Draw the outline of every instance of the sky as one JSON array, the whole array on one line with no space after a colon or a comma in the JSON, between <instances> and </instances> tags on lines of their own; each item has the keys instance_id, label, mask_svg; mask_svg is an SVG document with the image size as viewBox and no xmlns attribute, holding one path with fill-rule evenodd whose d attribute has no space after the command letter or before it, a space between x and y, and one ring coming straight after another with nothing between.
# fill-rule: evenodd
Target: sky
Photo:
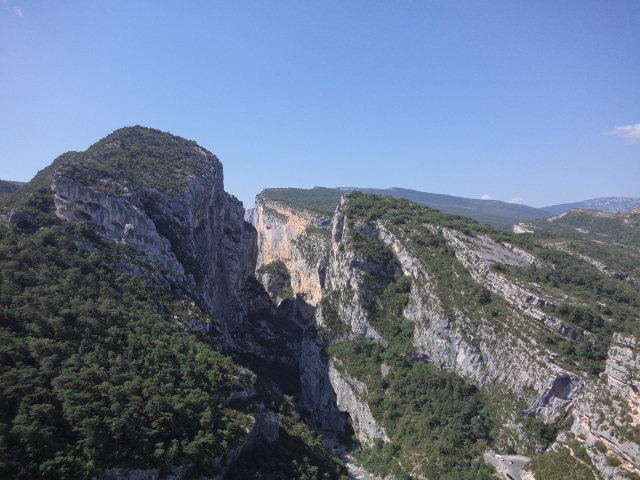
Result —
<instances>
[{"instance_id":1,"label":"sky","mask_svg":"<svg viewBox=\"0 0 640 480\"><path fill-rule=\"evenodd\" d=\"M224 165L226 189L250 207L256 194L269 187L355 186L377 188L397 187L476 198L489 198L541 206L603 196L640 196L640 0L413 0L332 0L130 1L0 0L0 179L27 181L64 151L83 150L117 128L140 124L192 139L216 154Z\"/></svg>"}]
</instances>

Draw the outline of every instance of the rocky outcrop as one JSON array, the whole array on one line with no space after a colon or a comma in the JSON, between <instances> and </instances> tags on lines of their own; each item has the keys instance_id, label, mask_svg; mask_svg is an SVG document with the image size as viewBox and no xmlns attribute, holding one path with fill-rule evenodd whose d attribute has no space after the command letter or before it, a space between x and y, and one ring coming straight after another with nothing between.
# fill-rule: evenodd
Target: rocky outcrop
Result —
<instances>
[{"instance_id":1,"label":"rocky outcrop","mask_svg":"<svg viewBox=\"0 0 640 480\"><path fill-rule=\"evenodd\" d=\"M608 358L605 373L609 387L614 395L626 400L632 410L637 411L640 415L640 341L635 337L615 333L613 343L608 353ZM640 423L640 417L635 421Z\"/></svg>"},{"instance_id":2,"label":"rocky outcrop","mask_svg":"<svg viewBox=\"0 0 640 480\"><path fill-rule=\"evenodd\" d=\"M625 280L636 285L640 284L639 280L627 274L621 273L606 265L602 262L583 254L574 251L568 246L566 242L549 243L548 246L576 257L596 267L601 271L614 278L620 280Z\"/></svg>"},{"instance_id":3,"label":"rocky outcrop","mask_svg":"<svg viewBox=\"0 0 640 480\"><path fill-rule=\"evenodd\" d=\"M495 320L485 318L476 311L472 319L461 307L452 314L447 314L439 296L436 277L431 268L406 246L406 242L383 225L379 225L377 229L380 240L392 249L402 268L404 274L413 279L409 303L404 312L404 316L415 324L414 343L419 350L439 367L454 371L481 387L496 384L512 392L529 404L527 414L550 419L557 418L567 411L581 389L583 381L580 377L555 365L552 354L536 342L526 331L527 317L523 317L519 309L513 311L514 319L513 328L496 324ZM486 274L490 273L484 262L499 261L514 264L528 264L536 259L522 250L499 246L486 237L477 241L478 252L474 258L467 252L460 255L456 249L456 257L471 271L481 271ZM446 230L445 234L456 239L462 234Z\"/></svg>"},{"instance_id":4,"label":"rocky outcrop","mask_svg":"<svg viewBox=\"0 0 640 480\"><path fill-rule=\"evenodd\" d=\"M368 404L362 398L366 393L366 387L362 382L350 377L339 370L332 364L329 370L329 376L332 386L336 393L337 405L338 409L349 414L351 418L355 432L360 443L367 446L372 446L377 438L386 442L390 441L383 427L378 424L371 413Z\"/></svg>"},{"instance_id":5,"label":"rocky outcrop","mask_svg":"<svg viewBox=\"0 0 640 480\"><path fill-rule=\"evenodd\" d=\"M342 433L346 428L346 419L342 412L339 401L336 396L335 386L332 382L326 361L323 357L322 346L314 339L308 333L303 340L301 348L299 365L300 371L300 393L298 399L298 406L308 423L318 431L330 436Z\"/></svg>"},{"instance_id":6,"label":"rocky outcrop","mask_svg":"<svg viewBox=\"0 0 640 480\"><path fill-rule=\"evenodd\" d=\"M341 320L349 326L350 335L356 337L360 336L375 339L380 339L380 335L370 323L364 306L366 302L372 300L371 295L363 285L369 280L367 276L381 269L378 265L357 259L353 251L344 247L350 228L345 221L344 213L338 208L333 218L331 253L329 264L327 269L326 290L337 294L339 299L333 306ZM323 311L319 311L318 323L324 325Z\"/></svg>"},{"instance_id":7,"label":"rocky outcrop","mask_svg":"<svg viewBox=\"0 0 640 480\"><path fill-rule=\"evenodd\" d=\"M575 420L571 428L572 433L583 442L594 464L606 479L620 479L629 478L630 473L640 476L640 343L636 337L616 334L609 352L605 371L598 380L592 382L578 401L574 415Z\"/></svg>"},{"instance_id":8,"label":"rocky outcrop","mask_svg":"<svg viewBox=\"0 0 640 480\"><path fill-rule=\"evenodd\" d=\"M442 233L455 250L456 257L464 266L468 268L475 281L479 283L503 298L509 303L554 332L566 338L575 339L580 337L585 333L582 329L570 326L541 309L548 307L556 307L558 303L541 297L509 280L506 276L491 270L491 265L496 263L511 266L524 267L534 265L541 265L539 261L526 252L507 244L500 244L485 236L469 236L457 231L444 228Z\"/></svg>"},{"instance_id":9,"label":"rocky outcrop","mask_svg":"<svg viewBox=\"0 0 640 480\"><path fill-rule=\"evenodd\" d=\"M255 230L243 220L244 210L240 201L224 191L222 166L216 158L198 149L206 157L211 169L205 175L190 182L180 196L171 196L145 186L128 183L126 196L113 196L59 174L55 175L52 185L57 216L68 221L86 221L96 226L105 239L129 248L138 253L137 261L120 267L150 282L197 298L204 308L220 320L224 337L228 345L233 343L232 331L242 325L247 312L243 301L238 295L247 279L254 272L257 253Z\"/></svg>"},{"instance_id":10,"label":"rocky outcrop","mask_svg":"<svg viewBox=\"0 0 640 480\"><path fill-rule=\"evenodd\" d=\"M326 266L326 256L329 244L329 222L322 215L303 209L295 208L279 202L262 199L259 195L256 200L256 206L252 215L253 224L257 232L257 268L280 260L285 264L291 275L291 284L294 295L299 296L308 304L315 306L321 300Z\"/></svg>"}]
</instances>

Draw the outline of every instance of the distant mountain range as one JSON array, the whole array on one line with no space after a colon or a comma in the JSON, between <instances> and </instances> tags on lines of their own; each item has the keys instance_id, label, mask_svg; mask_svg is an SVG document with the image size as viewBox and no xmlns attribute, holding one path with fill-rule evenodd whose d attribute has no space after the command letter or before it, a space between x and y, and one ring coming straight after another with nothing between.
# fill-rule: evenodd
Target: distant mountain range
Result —
<instances>
[{"instance_id":1,"label":"distant mountain range","mask_svg":"<svg viewBox=\"0 0 640 480\"><path fill-rule=\"evenodd\" d=\"M559 215L572 209L581 209L596 210L609 213L618 213L640 208L640 198L636 197L600 197L596 198L572 203L561 204L544 207L540 209L555 215Z\"/></svg>"},{"instance_id":2,"label":"distant mountain range","mask_svg":"<svg viewBox=\"0 0 640 480\"><path fill-rule=\"evenodd\" d=\"M387 189L361 188L349 188L339 188L344 191L357 190L366 193L391 196L397 198L403 198L441 211L445 213L470 217L480 222L503 228L509 228L516 223L522 221L548 217L549 213L540 209L524 205L511 203L495 200L472 199L450 195L429 193L395 187Z\"/></svg>"},{"instance_id":3,"label":"distant mountain range","mask_svg":"<svg viewBox=\"0 0 640 480\"><path fill-rule=\"evenodd\" d=\"M386 189L353 187L339 187L335 188L315 187L311 189L285 188L266 188L260 195L261 197L307 208L329 216L334 211L343 193L357 190L365 193L390 196L409 200L449 214L471 217L478 222L510 230L513 225L526 221L545 218L563 213L575 208L598 210L613 213L625 211L640 207L640 198L622 197L605 197L578 202L538 208L495 200L472 199L450 195L430 193L395 187Z\"/></svg>"}]
</instances>

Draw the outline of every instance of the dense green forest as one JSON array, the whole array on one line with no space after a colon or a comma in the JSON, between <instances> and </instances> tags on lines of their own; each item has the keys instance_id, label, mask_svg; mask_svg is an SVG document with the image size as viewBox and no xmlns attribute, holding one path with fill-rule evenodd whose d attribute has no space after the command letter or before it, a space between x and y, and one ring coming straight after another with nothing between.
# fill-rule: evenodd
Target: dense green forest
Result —
<instances>
[{"instance_id":1,"label":"dense green forest","mask_svg":"<svg viewBox=\"0 0 640 480\"><path fill-rule=\"evenodd\" d=\"M231 393L234 383L251 384L252 374L234 365L231 360L212 349L207 340L198 334L185 332L170 317L175 316L215 322L189 303L148 287L137 279L114 270L109 264L109 245L101 252L91 252L78 246L81 241L99 242L85 224L69 224L62 227L44 227L34 234L25 234L0 225L0 384L2 388L0 416L0 475L4 478L85 478L111 466L143 468L194 463L205 471L212 467L206 462L239 442L251 425L249 405L224 406L221 402Z\"/></svg>"}]
</instances>

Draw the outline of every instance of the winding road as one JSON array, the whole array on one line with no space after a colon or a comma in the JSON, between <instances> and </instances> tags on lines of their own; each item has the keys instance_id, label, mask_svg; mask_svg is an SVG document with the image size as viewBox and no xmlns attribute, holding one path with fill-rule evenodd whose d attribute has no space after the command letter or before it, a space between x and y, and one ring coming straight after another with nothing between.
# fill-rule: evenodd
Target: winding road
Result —
<instances>
[{"instance_id":1,"label":"winding road","mask_svg":"<svg viewBox=\"0 0 640 480\"><path fill-rule=\"evenodd\" d=\"M501 461L495 456L489 453L483 453L484 462L495 467L497 471L503 475L506 480L521 480L521 476L524 466L531 460L527 457L515 455L508 455L500 456L505 460Z\"/></svg>"}]
</instances>

